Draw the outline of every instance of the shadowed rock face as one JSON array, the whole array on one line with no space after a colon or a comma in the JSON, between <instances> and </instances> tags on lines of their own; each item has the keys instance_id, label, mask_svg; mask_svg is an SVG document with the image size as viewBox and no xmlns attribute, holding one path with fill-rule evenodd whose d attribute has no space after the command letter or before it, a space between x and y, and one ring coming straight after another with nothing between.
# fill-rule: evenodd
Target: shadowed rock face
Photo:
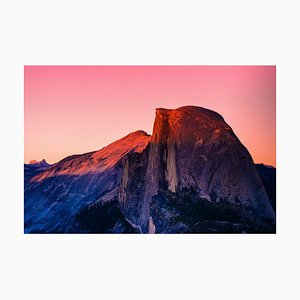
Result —
<instances>
[{"instance_id":1,"label":"shadowed rock face","mask_svg":"<svg viewBox=\"0 0 300 300\"><path fill-rule=\"evenodd\" d=\"M74 232L74 227L79 233L81 228L74 224L77 214L85 207L94 203L114 200L121 180L123 169L122 159L130 153L137 153L142 152L149 142L150 136L141 130L128 135L121 139L98 151L93 152L80 155L76 155L66 158L34 176L25 185L25 201L24 206L25 232Z\"/></svg>"},{"instance_id":2,"label":"shadowed rock face","mask_svg":"<svg viewBox=\"0 0 300 300\"><path fill-rule=\"evenodd\" d=\"M175 109L157 108L152 137L140 130L127 136L98 151L69 157L39 173L25 184L25 232L98 232L133 233L142 232L146 233L213 232L271 232L275 217L264 187L250 155L221 116L215 112L200 107L188 106Z\"/></svg>"},{"instance_id":3,"label":"shadowed rock face","mask_svg":"<svg viewBox=\"0 0 300 300\"><path fill-rule=\"evenodd\" d=\"M274 211L276 211L276 168L275 168L271 166L267 166L263 164L256 164L256 168L260 176L265 188L271 204L273 208Z\"/></svg>"},{"instance_id":4,"label":"shadowed rock face","mask_svg":"<svg viewBox=\"0 0 300 300\"><path fill-rule=\"evenodd\" d=\"M274 221L275 215L267 197L266 192L249 153L233 132L231 128L220 115L212 111L198 107L189 106L176 109L157 109L152 136L149 147L149 156L147 162L147 170L145 175L141 176L144 189L138 196L142 201L142 207L139 212L139 218L135 218L144 232L148 226L148 221L151 216L149 204L153 196L157 194L159 190L167 190L174 193L185 188L195 190L200 197L211 202L227 202L248 207L261 217L267 217ZM132 183L128 179L125 184L132 190ZM131 198L130 191L126 196L129 203Z\"/></svg>"}]
</instances>

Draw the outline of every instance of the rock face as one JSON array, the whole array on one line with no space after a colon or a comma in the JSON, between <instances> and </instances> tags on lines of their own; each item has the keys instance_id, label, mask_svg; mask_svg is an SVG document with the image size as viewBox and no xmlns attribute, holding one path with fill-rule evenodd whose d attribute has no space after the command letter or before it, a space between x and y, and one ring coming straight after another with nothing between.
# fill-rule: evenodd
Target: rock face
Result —
<instances>
[{"instance_id":1,"label":"rock face","mask_svg":"<svg viewBox=\"0 0 300 300\"><path fill-rule=\"evenodd\" d=\"M144 170L137 172L133 169L128 173L140 174L140 179L143 189L136 191L139 201L143 200L140 209L132 215L132 209L124 210L141 228L144 233L149 226L149 219L155 226L155 217L151 215L150 209L152 198L160 191L168 191L174 193L187 189L197 191L197 196L212 203L230 203L249 208L258 216L268 218L273 221L275 217L274 212L269 202L265 189L257 172L251 156L235 135L231 128L220 115L212 111L198 107L189 106L176 109L157 109L152 138L150 142L148 159L144 159ZM123 193L129 203L133 197L132 192L137 183L130 182L135 180L135 175L122 182ZM126 184L128 191L124 192Z\"/></svg>"},{"instance_id":2,"label":"rock face","mask_svg":"<svg viewBox=\"0 0 300 300\"><path fill-rule=\"evenodd\" d=\"M73 232L76 228L74 221L76 216L82 208L93 203L95 208L99 202L112 201L117 193L117 189L120 183L123 171L122 158L130 153L141 153L148 143L150 138L144 131L138 131L128 135L121 139L98 151L68 157L33 177L25 187L25 232Z\"/></svg>"},{"instance_id":3,"label":"rock face","mask_svg":"<svg viewBox=\"0 0 300 300\"><path fill-rule=\"evenodd\" d=\"M218 113L199 107L188 106L175 109L157 109L152 137L140 130L127 136L98 151L66 158L33 177L25 186L25 232L78 232L153 233L208 232L274 232L275 215L252 159L246 148L241 143L230 127Z\"/></svg>"}]
</instances>

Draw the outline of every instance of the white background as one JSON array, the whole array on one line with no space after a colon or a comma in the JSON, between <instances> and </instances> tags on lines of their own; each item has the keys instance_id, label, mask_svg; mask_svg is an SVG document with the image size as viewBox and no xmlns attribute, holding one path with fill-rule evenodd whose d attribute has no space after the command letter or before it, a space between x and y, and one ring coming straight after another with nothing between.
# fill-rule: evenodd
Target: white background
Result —
<instances>
[{"instance_id":1,"label":"white background","mask_svg":"<svg viewBox=\"0 0 300 300\"><path fill-rule=\"evenodd\" d=\"M1 167L0 252L1 263L0 298L5 299L204 299L299 299L299 200L297 181L299 166L299 116L298 107L300 84L299 67L299 10L296 1L129 1L27 1L2 1L0 5L0 34ZM186 235L128 236L98 235L23 235L23 66L29 64L60 65L144 64L227 65L277 65L277 160L278 174L277 235Z\"/></svg>"}]
</instances>

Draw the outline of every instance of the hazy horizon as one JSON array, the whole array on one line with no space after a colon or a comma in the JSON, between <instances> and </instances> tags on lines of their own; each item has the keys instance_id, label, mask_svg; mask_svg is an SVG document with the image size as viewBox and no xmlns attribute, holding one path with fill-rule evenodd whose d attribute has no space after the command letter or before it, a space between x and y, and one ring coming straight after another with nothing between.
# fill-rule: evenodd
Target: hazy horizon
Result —
<instances>
[{"instance_id":1,"label":"hazy horizon","mask_svg":"<svg viewBox=\"0 0 300 300\"><path fill-rule=\"evenodd\" d=\"M45 159L50 163L55 163L69 155L85 153L98 150L134 131L143 130L151 135L155 114L155 107L176 108L188 105L201 106L215 111L221 114L253 157L254 162L276 166L276 68L272 66L160 66L61 66L24 66L25 127L24 158L26 163L34 159L38 161Z\"/></svg>"}]
</instances>

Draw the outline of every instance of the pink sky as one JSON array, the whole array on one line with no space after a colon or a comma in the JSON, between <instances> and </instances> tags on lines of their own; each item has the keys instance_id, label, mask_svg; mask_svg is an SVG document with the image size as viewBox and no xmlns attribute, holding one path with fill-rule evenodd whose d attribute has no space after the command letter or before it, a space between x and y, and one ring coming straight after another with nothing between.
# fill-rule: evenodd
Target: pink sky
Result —
<instances>
[{"instance_id":1,"label":"pink sky","mask_svg":"<svg viewBox=\"0 0 300 300\"><path fill-rule=\"evenodd\" d=\"M195 105L211 109L220 113L252 155L255 162L276 166L276 66L198 66L93 66L25 66L25 161L46 159L50 163L54 163L67 156L97 150L122 137L129 133L140 129L151 133L157 107L172 108L188 105Z\"/></svg>"}]
</instances>

